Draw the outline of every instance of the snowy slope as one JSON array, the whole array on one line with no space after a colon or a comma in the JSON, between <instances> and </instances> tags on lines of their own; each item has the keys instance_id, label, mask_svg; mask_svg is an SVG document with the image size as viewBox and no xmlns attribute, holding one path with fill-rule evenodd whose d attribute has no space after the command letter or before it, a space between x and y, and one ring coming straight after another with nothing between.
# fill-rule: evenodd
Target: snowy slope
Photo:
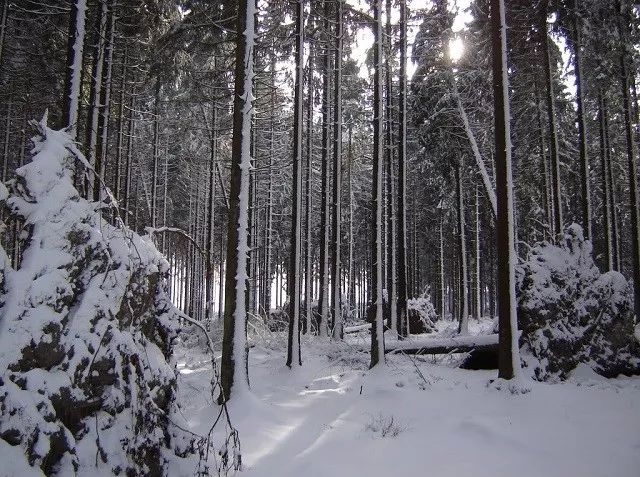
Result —
<instances>
[{"instance_id":1,"label":"snowy slope","mask_svg":"<svg viewBox=\"0 0 640 477\"><path fill-rule=\"evenodd\" d=\"M284 354L256 347L250 353L251 396L231 405L232 420L239 429L246 477L301 476L308 477L418 475L443 476L530 476L637 477L640 467L640 378L607 380L579 367L570 382L552 385L531 381L529 394L515 395L488 384L496 372L459 370L427 361L414 361L404 356L388 356L388 366L373 373L366 371L368 356L348 346L325 343L303 343L303 368L292 371L284 367ZM190 425L201 434L207 431L216 407L210 403L207 388L210 371L205 358L196 357L180 362L183 395L178 398Z\"/></svg>"}]
</instances>

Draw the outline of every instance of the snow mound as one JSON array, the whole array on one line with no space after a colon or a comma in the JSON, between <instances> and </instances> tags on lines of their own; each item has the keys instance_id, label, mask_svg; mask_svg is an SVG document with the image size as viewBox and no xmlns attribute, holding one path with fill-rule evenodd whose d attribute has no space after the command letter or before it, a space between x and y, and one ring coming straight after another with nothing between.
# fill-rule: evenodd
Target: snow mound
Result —
<instances>
[{"instance_id":1,"label":"snow mound","mask_svg":"<svg viewBox=\"0 0 640 477\"><path fill-rule=\"evenodd\" d=\"M640 345L633 337L633 299L631 285L620 273L614 271L601 273L593 261L591 243L585 240L580 226L573 224L565 230L564 239L558 246L544 242L533 246L526 260L518 269L518 317L520 327L523 331L524 361L531 368L536 379L543 380L565 379L581 363L587 364L597 373L608 378L622 374L640 374Z\"/></svg>"},{"instance_id":2,"label":"snow mound","mask_svg":"<svg viewBox=\"0 0 640 477\"><path fill-rule=\"evenodd\" d=\"M176 427L176 375L171 359L171 344L178 332L172 323L176 312L164 289L169 266L150 239L137 235L117 221L116 227L101 216L101 206L83 199L73 185L77 160L87 168L88 164L67 132L48 129L46 119L31 124L36 128L32 161L17 170L8 190L1 186L0 193L13 215L23 220L25 232L21 262L12 270L4 251L0 251L2 310L0 316L0 436L3 450L12 445L12 455L24 456L24 462L14 465L41 471L48 475L165 475L170 461L189 460L191 470L198 464L193 459L196 438Z\"/></svg>"}]
</instances>

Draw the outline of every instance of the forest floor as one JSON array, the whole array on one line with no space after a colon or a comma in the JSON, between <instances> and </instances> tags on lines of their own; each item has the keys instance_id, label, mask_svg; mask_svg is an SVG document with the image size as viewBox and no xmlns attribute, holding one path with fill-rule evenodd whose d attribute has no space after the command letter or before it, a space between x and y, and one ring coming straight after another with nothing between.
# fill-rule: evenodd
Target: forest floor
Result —
<instances>
[{"instance_id":1,"label":"forest floor","mask_svg":"<svg viewBox=\"0 0 640 477\"><path fill-rule=\"evenodd\" d=\"M387 365L368 372L369 356L358 343L338 343L303 338L303 367L291 370L286 365L279 337L255 346L250 353L251 394L230 403L231 420L239 431L245 477L417 476L421 475L440 476L569 477L638 477L640 470L640 378L604 379L585 369L579 369L569 381L558 385L526 381L515 394L495 380L496 371L469 371L455 368L460 358L411 357L404 355L387 356ZM217 412L210 395L211 368L205 355L192 349L179 351L182 411L194 432L206 435Z\"/></svg>"}]
</instances>

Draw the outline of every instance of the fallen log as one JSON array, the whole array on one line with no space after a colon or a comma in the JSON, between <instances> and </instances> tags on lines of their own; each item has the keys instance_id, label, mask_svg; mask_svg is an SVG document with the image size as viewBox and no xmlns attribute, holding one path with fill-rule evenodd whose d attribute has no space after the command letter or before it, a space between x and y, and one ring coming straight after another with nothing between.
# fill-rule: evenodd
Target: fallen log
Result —
<instances>
[{"instance_id":1,"label":"fallen log","mask_svg":"<svg viewBox=\"0 0 640 477\"><path fill-rule=\"evenodd\" d=\"M360 331L369 330L371 327L371 323L367 323L363 324L350 326L345 327L344 329L344 333L346 334L355 333Z\"/></svg>"},{"instance_id":2,"label":"fallen log","mask_svg":"<svg viewBox=\"0 0 640 477\"><path fill-rule=\"evenodd\" d=\"M399 341L392 341L385 343L385 352L390 353L401 352L409 354L438 354L461 353L470 352L474 350L490 353L497 353L498 347L498 334L491 334L489 335L465 336L457 336L449 338L436 338L414 339Z\"/></svg>"}]
</instances>

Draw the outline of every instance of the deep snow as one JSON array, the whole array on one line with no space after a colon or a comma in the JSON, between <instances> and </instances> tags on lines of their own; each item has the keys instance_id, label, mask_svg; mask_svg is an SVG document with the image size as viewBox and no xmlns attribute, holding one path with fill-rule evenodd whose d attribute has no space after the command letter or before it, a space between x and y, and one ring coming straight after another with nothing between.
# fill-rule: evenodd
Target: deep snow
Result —
<instances>
[{"instance_id":1,"label":"deep snow","mask_svg":"<svg viewBox=\"0 0 640 477\"><path fill-rule=\"evenodd\" d=\"M387 356L388 365L373 371L367 371L369 356L361 351L364 347L304 337L302 342L303 366L296 370L285 368L285 348L257 346L251 349L249 361L251 393L230 404L231 419L240 432L245 477L391 476L526 476L637 477L640 472L640 378L606 380L596 375L588 368L579 368L570 381L561 384L527 383L528 394L513 394L491 382L496 371L468 371L455 368L454 358L448 356L443 363L429 356L417 359L402 355ZM211 402L208 385L211 369L206 356L192 349L184 349L179 360L182 411L193 430L202 434L207 432L218 407Z\"/></svg>"}]
</instances>

